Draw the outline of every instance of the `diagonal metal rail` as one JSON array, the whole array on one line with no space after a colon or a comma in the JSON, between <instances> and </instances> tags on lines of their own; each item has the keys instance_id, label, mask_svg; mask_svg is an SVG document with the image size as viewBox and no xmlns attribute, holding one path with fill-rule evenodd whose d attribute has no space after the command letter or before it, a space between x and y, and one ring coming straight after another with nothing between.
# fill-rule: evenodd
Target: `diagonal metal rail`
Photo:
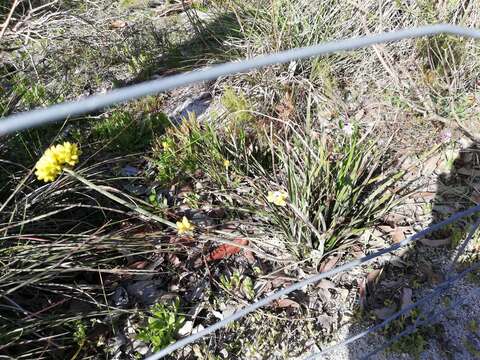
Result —
<instances>
[{"instance_id":1,"label":"diagonal metal rail","mask_svg":"<svg viewBox=\"0 0 480 360\"><path fill-rule=\"evenodd\" d=\"M447 34L478 39L480 35L480 30L447 24L437 24L365 36L334 41L302 48L288 50L269 55L256 57L246 60L230 62L202 69L142 83L114 90L102 95L94 95L81 100L54 105L47 108L11 115L0 121L0 136L21 130L38 126L97 111L115 104L120 103L195 83L216 79L222 76L243 72L271 65L289 62L293 60L302 59L338 52L357 49L377 44L440 34Z\"/></svg>"},{"instance_id":2,"label":"diagonal metal rail","mask_svg":"<svg viewBox=\"0 0 480 360\"><path fill-rule=\"evenodd\" d=\"M448 312L448 311L459 307L466 302L466 297L459 297L456 301L449 306L444 309L438 310L440 311L435 311L431 314L425 319L418 322L408 327L381 346L361 358L362 360L366 360L377 354L382 351L387 349L391 345L403 337L411 334L415 332L419 326L423 326L428 325L433 323ZM474 290L471 292L476 296L480 295L480 288L478 288Z\"/></svg>"},{"instance_id":3,"label":"diagonal metal rail","mask_svg":"<svg viewBox=\"0 0 480 360\"><path fill-rule=\"evenodd\" d=\"M271 65L344 51L353 50L377 44L440 34L447 34L476 39L480 39L480 30L448 24L437 24L366 36L334 41L302 48L293 49L264 56L255 57L251 59L226 63L168 77L142 83L111 91L105 94L91 96L81 100L63 103L42 109L16 114L0 119L0 137L14 132L86 114L106 108L115 104L120 103L195 83L216 79L222 76L249 71ZM431 226L399 243L321 274L316 275L294 284L250 305L219 322L208 327L202 331L180 340L147 358L147 360L157 360L181 348L202 338L283 296L323 279L351 269L371 261L376 258L420 239L430 233L469 215L480 211L480 205L454 215L438 224ZM458 277L450 277L447 282L450 286ZM466 249L469 239L461 246L460 253ZM437 297L439 288L433 294ZM458 259L458 254L454 261Z\"/></svg>"},{"instance_id":4,"label":"diagonal metal rail","mask_svg":"<svg viewBox=\"0 0 480 360\"><path fill-rule=\"evenodd\" d=\"M378 324L373 326L358 334L350 337L320 352L311 355L304 360L320 359L323 356L364 337L373 334L400 317L409 313L414 309L428 302L432 303L440 296L448 291L456 282L472 272L480 269L480 261L474 264L457 275L453 275L455 266L462 255L473 238L480 225L480 218L471 226L471 229L467 237L460 246L454 258L446 271L447 275L446 278L447 280L435 287L432 292L416 302L402 309ZM381 347L375 350L366 356L372 356L385 349L390 345L402 337L410 334L420 327L430 323L441 316L441 312L435 312L436 308L432 308L425 320L418 319L417 321L402 332L398 334Z\"/></svg>"},{"instance_id":5,"label":"diagonal metal rail","mask_svg":"<svg viewBox=\"0 0 480 360\"><path fill-rule=\"evenodd\" d=\"M318 359L325 355L341 348L366 336L373 334L400 317L409 313L414 309L430 301L447 290L457 281L474 271L480 269L480 263L478 263L453 278L438 285L434 291L420 300L406 307L400 311L392 315L380 323L364 331L328 348L318 353L313 354L304 360L309 360Z\"/></svg>"},{"instance_id":6,"label":"diagonal metal rail","mask_svg":"<svg viewBox=\"0 0 480 360\"><path fill-rule=\"evenodd\" d=\"M480 205L471 208L453 215L447 219L437 224L430 226L394 245L343 265L326 272L315 275L276 292L271 295L252 304L238 311L226 318L212 325L197 333L191 335L178 341L162 350L146 358L146 360L158 360L171 353L210 334L234 321L235 321L260 308L294 291L299 290L310 284L315 283L322 279L331 277L339 273L344 272L367 263L385 254L390 253L400 248L417 241L423 238L427 235L457 221L462 218L467 217L475 213L480 212Z\"/></svg>"}]
</instances>

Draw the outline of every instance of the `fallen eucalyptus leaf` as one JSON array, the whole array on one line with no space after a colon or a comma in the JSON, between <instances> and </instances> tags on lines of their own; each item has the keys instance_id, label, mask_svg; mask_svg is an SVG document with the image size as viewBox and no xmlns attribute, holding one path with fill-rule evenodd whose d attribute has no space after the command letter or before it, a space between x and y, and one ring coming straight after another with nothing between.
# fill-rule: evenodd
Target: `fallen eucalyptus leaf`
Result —
<instances>
[{"instance_id":1,"label":"fallen eucalyptus leaf","mask_svg":"<svg viewBox=\"0 0 480 360\"><path fill-rule=\"evenodd\" d=\"M431 247L436 247L445 246L450 244L451 240L450 238L438 239L430 239L424 238L419 241L424 245Z\"/></svg>"},{"instance_id":2,"label":"fallen eucalyptus leaf","mask_svg":"<svg viewBox=\"0 0 480 360\"><path fill-rule=\"evenodd\" d=\"M272 303L272 306L276 308L300 308L300 304L293 300L287 298L285 299L281 299L277 300Z\"/></svg>"},{"instance_id":3,"label":"fallen eucalyptus leaf","mask_svg":"<svg viewBox=\"0 0 480 360\"><path fill-rule=\"evenodd\" d=\"M402 289L401 304L401 308L402 310L407 307L413 304L412 299L412 289L410 288L404 288Z\"/></svg>"}]
</instances>

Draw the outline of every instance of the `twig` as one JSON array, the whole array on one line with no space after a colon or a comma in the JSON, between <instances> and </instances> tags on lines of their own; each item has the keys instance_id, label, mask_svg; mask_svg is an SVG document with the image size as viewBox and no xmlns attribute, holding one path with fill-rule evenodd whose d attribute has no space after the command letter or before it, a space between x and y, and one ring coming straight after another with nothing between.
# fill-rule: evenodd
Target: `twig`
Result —
<instances>
[{"instance_id":1,"label":"twig","mask_svg":"<svg viewBox=\"0 0 480 360\"><path fill-rule=\"evenodd\" d=\"M18 5L22 0L14 0L14 2L7 17L7 18L2 26L2 30L0 32L0 40L2 39L8 26L10 22L12 17L15 10Z\"/></svg>"}]
</instances>

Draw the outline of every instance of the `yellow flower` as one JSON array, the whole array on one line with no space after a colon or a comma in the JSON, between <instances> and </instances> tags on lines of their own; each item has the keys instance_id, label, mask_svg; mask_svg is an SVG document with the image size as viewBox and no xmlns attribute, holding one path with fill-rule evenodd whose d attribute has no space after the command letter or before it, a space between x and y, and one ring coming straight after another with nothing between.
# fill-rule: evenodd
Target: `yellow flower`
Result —
<instances>
[{"instance_id":1,"label":"yellow flower","mask_svg":"<svg viewBox=\"0 0 480 360\"><path fill-rule=\"evenodd\" d=\"M65 142L62 144L55 145L55 149L57 156L58 161L62 164L66 164L72 167L77 164L79 159L79 155L78 146L69 142Z\"/></svg>"},{"instance_id":2,"label":"yellow flower","mask_svg":"<svg viewBox=\"0 0 480 360\"><path fill-rule=\"evenodd\" d=\"M57 159L56 154L50 147L45 152L41 158L37 161L36 166L35 165L37 178L46 182L54 181L59 174L61 173L62 169Z\"/></svg>"},{"instance_id":3,"label":"yellow flower","mask_svg":"<svg viewBox=\"0 0 480 360\"><path fill-rule=\"evenodd\" d=\"M164 150L164 151L168 151L171 150L171 146L169 142L168 141L164 141L162 142L162 146Z\"/></svg>"},{"instance_id":4,"label":"yellow flower","mask_svg":"<svg viewBox=\"0 0 480 360\"><path fill-rule=\"evenodd\" d=\"M226 169L227 168L230 166L230 161L226 159L223 161L223 164Z\"/></svg>"},{"instance_id":5,"label":"yellow flower","mask_svg":"<svg viewBox=\"0 0 480 360\"><path fill-rule=\"evenodd\" d=\"M188 219L184 216L182 220L183 221L180 221L176 222L178 234L183 234L191 232L194 230L194 225L190 223Z\"/></svg>"},{"instance_id":6,"label":"yellow flower","mask_svg":"<svg viewBox=\"0 0 480 360\"><path fill-rule=\"evenodd\" d=\"M37 178L46 182L54 181L62 171L64 167L68 166L73 167L78 163L79 157L79 152L77 144L72 144L68 142L64 142L63 144L59 144L55 146L52 146L46 150L42 156L35 165Z\"/></svg>"},{"instance_id":7,"label":"yellow flower","mask_svg":"<svg viewBox=\"0 0 480 360\"><path fill-rule=\"evenodd\" d=\"M270 191L268 192L267 201L281 207L282 207L286 206L287 202L286 201L288 197L288 194L284 191Z\"/></svg>"}]
</instances>

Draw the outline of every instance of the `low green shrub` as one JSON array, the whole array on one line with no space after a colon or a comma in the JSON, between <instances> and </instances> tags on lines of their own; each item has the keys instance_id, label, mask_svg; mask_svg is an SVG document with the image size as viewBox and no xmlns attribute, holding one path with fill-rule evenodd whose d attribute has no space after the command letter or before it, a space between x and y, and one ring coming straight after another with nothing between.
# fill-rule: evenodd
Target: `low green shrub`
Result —
<instances>
[{"instance_id":1,"label":"low green shrub","mask_svg":"<svg viewBox=\"0 0 480 360\"><path fill-rule=\"evenodd\" d=\"M175 340L175 335L182 325L184 321L184 317L179 314L179 300L177 299L172 305L166 305L158 303L153 306L150 310L152 316L148 317L146 326L144 328L140 329L137 335L138 339L146 342L152 345L154 351L158 351L174 342Z\"/></svg>"}]
</instances>

